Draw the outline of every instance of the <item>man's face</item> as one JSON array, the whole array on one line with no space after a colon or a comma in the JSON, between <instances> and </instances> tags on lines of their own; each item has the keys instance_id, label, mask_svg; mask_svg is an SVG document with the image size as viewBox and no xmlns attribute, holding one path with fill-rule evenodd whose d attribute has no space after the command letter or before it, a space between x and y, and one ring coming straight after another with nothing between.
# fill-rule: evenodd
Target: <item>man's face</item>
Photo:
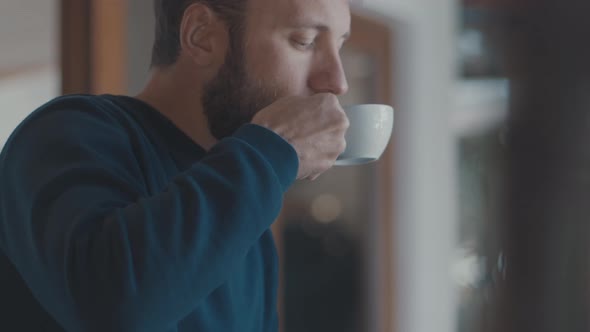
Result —
<instances>
[{"instance_id":1,"label":"man's face","mask_svg":"<svg viewBox=\"0 0 590 332\"><path fill-rule=\"evenodd\" d=\"M213 136L219 139L230 135L242 125L250 121L257 112L282 97L291 96L308 96L318 93L332 93L338 95L346 93L348 86L343 70L339 52L350 31L350 11L348 0L248 0L248 6L243 34L239 36L232 36L233 40L224 64L220 69L217 76L204 89L203 104Z\"/></svg>"}]
</instances>

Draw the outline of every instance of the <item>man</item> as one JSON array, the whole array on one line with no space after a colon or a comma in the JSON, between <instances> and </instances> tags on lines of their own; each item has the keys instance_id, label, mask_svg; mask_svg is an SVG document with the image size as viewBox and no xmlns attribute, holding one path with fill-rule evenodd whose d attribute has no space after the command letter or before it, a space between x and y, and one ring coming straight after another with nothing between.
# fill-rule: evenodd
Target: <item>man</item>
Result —
<instances>
[{"instance_id":1,"label":"man","mask_svg":"<svg viewBox=\"0 0 590 332\"><path fill-rule=\"evenodd\" d=\"M135 97L105 95L60 97L41 107L17 128L0 155L0 275L1 331L276 331L277 255L269 228L278 214L284 193L295 179L314 179L331 167L345 146L344 134L349 124L336 97L348 90L338 51L349 34L350 16L348 0L157 0L156 5L157 26L153 57L153 76L142 93Z\"/></svg>"}]
</instances>

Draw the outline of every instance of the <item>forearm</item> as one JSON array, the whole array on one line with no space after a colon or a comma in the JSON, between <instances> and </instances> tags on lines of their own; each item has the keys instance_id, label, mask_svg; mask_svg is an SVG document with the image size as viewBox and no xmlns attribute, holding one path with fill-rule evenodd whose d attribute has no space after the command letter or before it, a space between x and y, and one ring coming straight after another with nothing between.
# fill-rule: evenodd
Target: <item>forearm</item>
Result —
<instances>
[{"instance_id":1,"label":"forearm","mask_svg":"<svg viewBox=\"0 0 590 332\"><path fill-rule=\"evenodd\" d=\"M176 177L164 191L154 196L133 200L133 189L115 173L86 161L46 170L29 190L15 190L16 196L4 202L26 202L20 205L11 204L14 214L26 217L26 226L11 227L9 237L28 241L9 241L8 252L31 288L46 308L61 308L52 312L63 325L111 331L162 330L179 320L227 279L236 265L274 220L280 208L283 193L296 176L296 157L290 152L274 159L264 149L276 148L272 143L263 147L249 137L255 129L249 128L242 136L226 140L213 149L204 159L186 172ZM54 289L46 296L48 287ZM278 140L275 144L287 144ZM16 188L19 181L12 182Z\"/></svg>"}]
</instances>

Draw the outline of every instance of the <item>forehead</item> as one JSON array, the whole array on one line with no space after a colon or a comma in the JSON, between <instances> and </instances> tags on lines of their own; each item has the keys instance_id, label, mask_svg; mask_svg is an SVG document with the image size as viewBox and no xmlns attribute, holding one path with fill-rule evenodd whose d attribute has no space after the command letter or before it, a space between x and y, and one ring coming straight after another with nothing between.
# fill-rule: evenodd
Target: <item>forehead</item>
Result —
<instances>
[{"instance_id":1,"label":"forehead","mask_svg":"<svg viewBox=\"0 0 590 332\"><path fill-rule=\"evenodd\" d=\"M248 0L248 16L252 24L269 27L277 27L302 24L310 24L319 23L324 24L334 30L337 30L343 33L350 29L350 13L349 0Z\"/></svg>"}]
</instances>

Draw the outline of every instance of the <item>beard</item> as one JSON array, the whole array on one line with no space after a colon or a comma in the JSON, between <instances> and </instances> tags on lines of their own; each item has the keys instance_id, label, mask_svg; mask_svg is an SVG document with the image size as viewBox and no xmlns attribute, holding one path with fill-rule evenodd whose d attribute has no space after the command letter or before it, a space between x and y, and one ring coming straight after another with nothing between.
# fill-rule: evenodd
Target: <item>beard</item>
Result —
<instances>
[{"instance_id":1,"label":"beard","mask_svg":"<svg viewBox=\"0 0 590 332\"><path fill-rule=\"evenodd\" d=\"M262 81L253 79L248 75L246 62L238 56L239 52L244 55L241 38L236 38L229 50L224 63L219 70L217 76L204 87L203 98L203 109L208 121L208 126L211 133L216 139L220 140L231 135L244 124L249 123L257 112L273 103L279 96L278 89L270 86L265 87Z\"/></svg>"}]
</instances>

